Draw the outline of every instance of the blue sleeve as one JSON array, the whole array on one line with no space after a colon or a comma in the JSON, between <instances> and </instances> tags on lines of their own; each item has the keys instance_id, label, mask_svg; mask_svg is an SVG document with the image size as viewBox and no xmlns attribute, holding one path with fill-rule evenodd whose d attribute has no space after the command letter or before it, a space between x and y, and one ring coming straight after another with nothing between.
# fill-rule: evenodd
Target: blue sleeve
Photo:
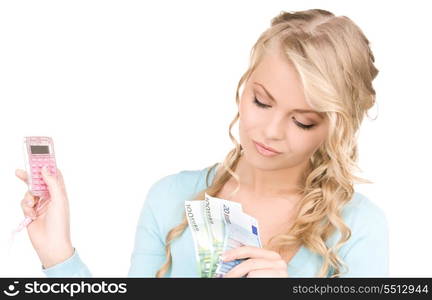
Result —
<instances>
[{"instance_id":1,"label":"blue sleeve","mask_svg":"<svg viewBox=\"0 0 432 300\"><path fill-rule=\"evenodd\" d=\"M155 277L156 273L165 261L165 244L162 237L160 228L154 213L153 203L154 203L161 199L163 194L166 193L169 188L169 184L170 176L166 176L154 184L150 189L143 204L136 229L135 240L132 254L130 260L130 266L128 274L128 277Z\"/></svg>"},{"instance_id":2,"label":"blue sleeve","mask_svg":"<svg viewBox=\"0 0 432 300\"><path fill-rule=\"evenodd\" d=\"M347 273L341 275L340 277L389 277L389 233L387 220L383 211L377 206L369 202L366 209L357 219L352 230L352 240L344 246L342 258L348 267Z\"/></svg>"},{"instance_id":3,"label":"blue sleeve","mask_svg":"<svg viewBox=\"0 0 432 300\"><path fill-rule=\"evenodd\" d=\"M74 251L73 255L64 261L48 268L41 267L44 274L48 277L92 277L91 273L87 267L82 261L76 249L74 247Z\"/></svg>"},{"instance_id":4,"label":"blue sleeve","mask_svg":"<svg viewBox=\"0 0 432 300\"><path fill-rule=\"evenodd\" d=\"M170 175L163 178L153 184L150 188L140 212L138 223L136 227L135 240L132 254L130 260L131 263L129 268L128 277L155 277L157 271L163 264L165 260L165 245L161 237L159 225L154 215L153 208L153 204L169 193L170 185L174 176ZM70 258L49 268L44 269L42 265L42 270L47 277L92 277L91 273L78 254L77 250L74 247L74 253Z\"/></svg>"}]
</instances>

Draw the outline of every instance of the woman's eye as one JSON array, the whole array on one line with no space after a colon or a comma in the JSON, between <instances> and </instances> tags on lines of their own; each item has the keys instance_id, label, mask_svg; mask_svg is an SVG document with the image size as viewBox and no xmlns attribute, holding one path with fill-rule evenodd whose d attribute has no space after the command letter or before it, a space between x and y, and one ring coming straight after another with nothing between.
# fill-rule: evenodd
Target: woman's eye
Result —
<instances>
[{"instance_id":1,"label":"woman's eye","mask_svg":"<svg viewBox=\"0 0 432 300\"><path fill-rule=\"evenodd\" d=\"M254 103L258 106L262 108L269 108L272 106L268 105L267 105L259 101L258 100L255 96L254 101Z\"/></svg>"},{"instance_id":2,"label":"woman's eye","mask_svg":"<svg viewBox=\"0 0 432 300\"><path fill-rule=\"evenodd\" d=\"M304 124L303 124L299 122L293 117L293 119L297 126L302 129L307 130L308 130L315 126L315 124L308 125ZM267 104L261 103L255 96L254 98L254 102L258 107L267 109L271 107L270 105L265 105Z\"/></svg>"},{"instance_id":3,"label":"woman's eye","mask_svg":"<svg viewBox=\"0 0 432 300\"><path fill-rule=\"evenodd\" d=\"M301 123L294 119L294 116L293 118L298 127L300 127L302 129L308 130L315 126L315 124L307 125Z\"/></svg>"}]
</instances>

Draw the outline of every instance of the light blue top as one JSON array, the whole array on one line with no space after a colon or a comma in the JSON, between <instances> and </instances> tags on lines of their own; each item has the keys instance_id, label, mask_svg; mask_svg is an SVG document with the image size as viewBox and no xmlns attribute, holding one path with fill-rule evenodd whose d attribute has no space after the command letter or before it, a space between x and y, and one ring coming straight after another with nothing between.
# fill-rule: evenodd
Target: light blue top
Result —
<instances>
[{"instance_id":1,"label":"light blue top","mask_svg":"<svg viewBox=\"0 0 432 300\"><path fill-rule=\"evenodd\" d=\"M191 199L199 192L206 188L206 172L210 170L209 183L213 181L217 169L208 167L200 170L187 170L166 176L160 179L151 186L142 207L136 229L134 247L130 259L130 266L127 277L155 277L155 274L165 261L165 238L169 230L179 224L182 220L185 200ZM356 192L350 202L344 206L342 213L345 223L352 229L352 234L348 242L339 249L338 253L349 268L348 272L340 277L388 277L388 226L385 214L380 208L363 195ZM198 277L193 241L190 229L188 226L184 233L172 242L171 250L172 264L170 271L164 276L171 277ZM323 260L319 255L302 246L297 253L293 256L288 265L288 273L290 277L315 277L321 266ZM63 262L42 270L47 277L92 277L91 273L75 249L74 254ZM341 234L337 230L326 243L329 247L339 240ZM330 269L328 276L333 273Z\"/></svg>"}]
</instances>

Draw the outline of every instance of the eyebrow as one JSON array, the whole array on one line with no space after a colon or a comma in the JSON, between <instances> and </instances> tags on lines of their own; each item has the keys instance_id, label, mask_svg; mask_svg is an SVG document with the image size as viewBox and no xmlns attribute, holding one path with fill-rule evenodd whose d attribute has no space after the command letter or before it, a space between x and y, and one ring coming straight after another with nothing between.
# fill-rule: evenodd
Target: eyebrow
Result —
<instances>
[{"instance_id":1,"label":"eyebrow","mask_svg":"<svg viewBox=\"0 0 432 300\"><path fill-rule=\"evenodd\" d=\"M253 82L253 84L259 85L264 90L267 95L273 102L278 102L275 99L265 87L261 84L257 82ZM294 109L292 110L297 112L304 113L314 113L319 115L320 116L322 115L318 112L313 110L297 109Z\"/></svg>"}]
</instances>

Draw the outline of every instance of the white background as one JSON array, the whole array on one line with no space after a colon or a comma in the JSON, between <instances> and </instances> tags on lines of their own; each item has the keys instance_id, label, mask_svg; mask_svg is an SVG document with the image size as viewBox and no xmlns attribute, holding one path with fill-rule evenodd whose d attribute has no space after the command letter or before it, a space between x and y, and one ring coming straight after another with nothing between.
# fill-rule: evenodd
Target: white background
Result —
<instances>
[{"instance_id":1,"label":"white background","mask_svg":"<svg viewBox=\"0 0 432 300\"><path fill-rule=\"evenodd\" d=\"M370 41L380 73L374 83L377 94L377 104L369 114L377 120L365 119L360 136L360 175L376 182L372 185L357 185L356 190L366 195L386 212L390 228L390 275L396 277L432 276L431 205L431 97L430 86L431 54L429 1L213 1L0 1L0 123L1 133L0 162L0 185L2 194L0 202L0 277L43 277L39 260L31 245L25 229L18 234L9 257L7 251L9 232L24 218L19 204L27 187L14 174L15 168L23 168L22 137L32 135L46 135L54 138L58 166L65 176L71 209L71 226L73 243L94 276L122 277L127 275L137 219L148 188L159 178L183 170L201 169L222 160L232 147L228 134L228 125L235 115L235 88L248 63L250 50L257 38L270 24L270 20L281 11L321 8L349 17L360 26Z\"/></svg>"}]
</instances>

